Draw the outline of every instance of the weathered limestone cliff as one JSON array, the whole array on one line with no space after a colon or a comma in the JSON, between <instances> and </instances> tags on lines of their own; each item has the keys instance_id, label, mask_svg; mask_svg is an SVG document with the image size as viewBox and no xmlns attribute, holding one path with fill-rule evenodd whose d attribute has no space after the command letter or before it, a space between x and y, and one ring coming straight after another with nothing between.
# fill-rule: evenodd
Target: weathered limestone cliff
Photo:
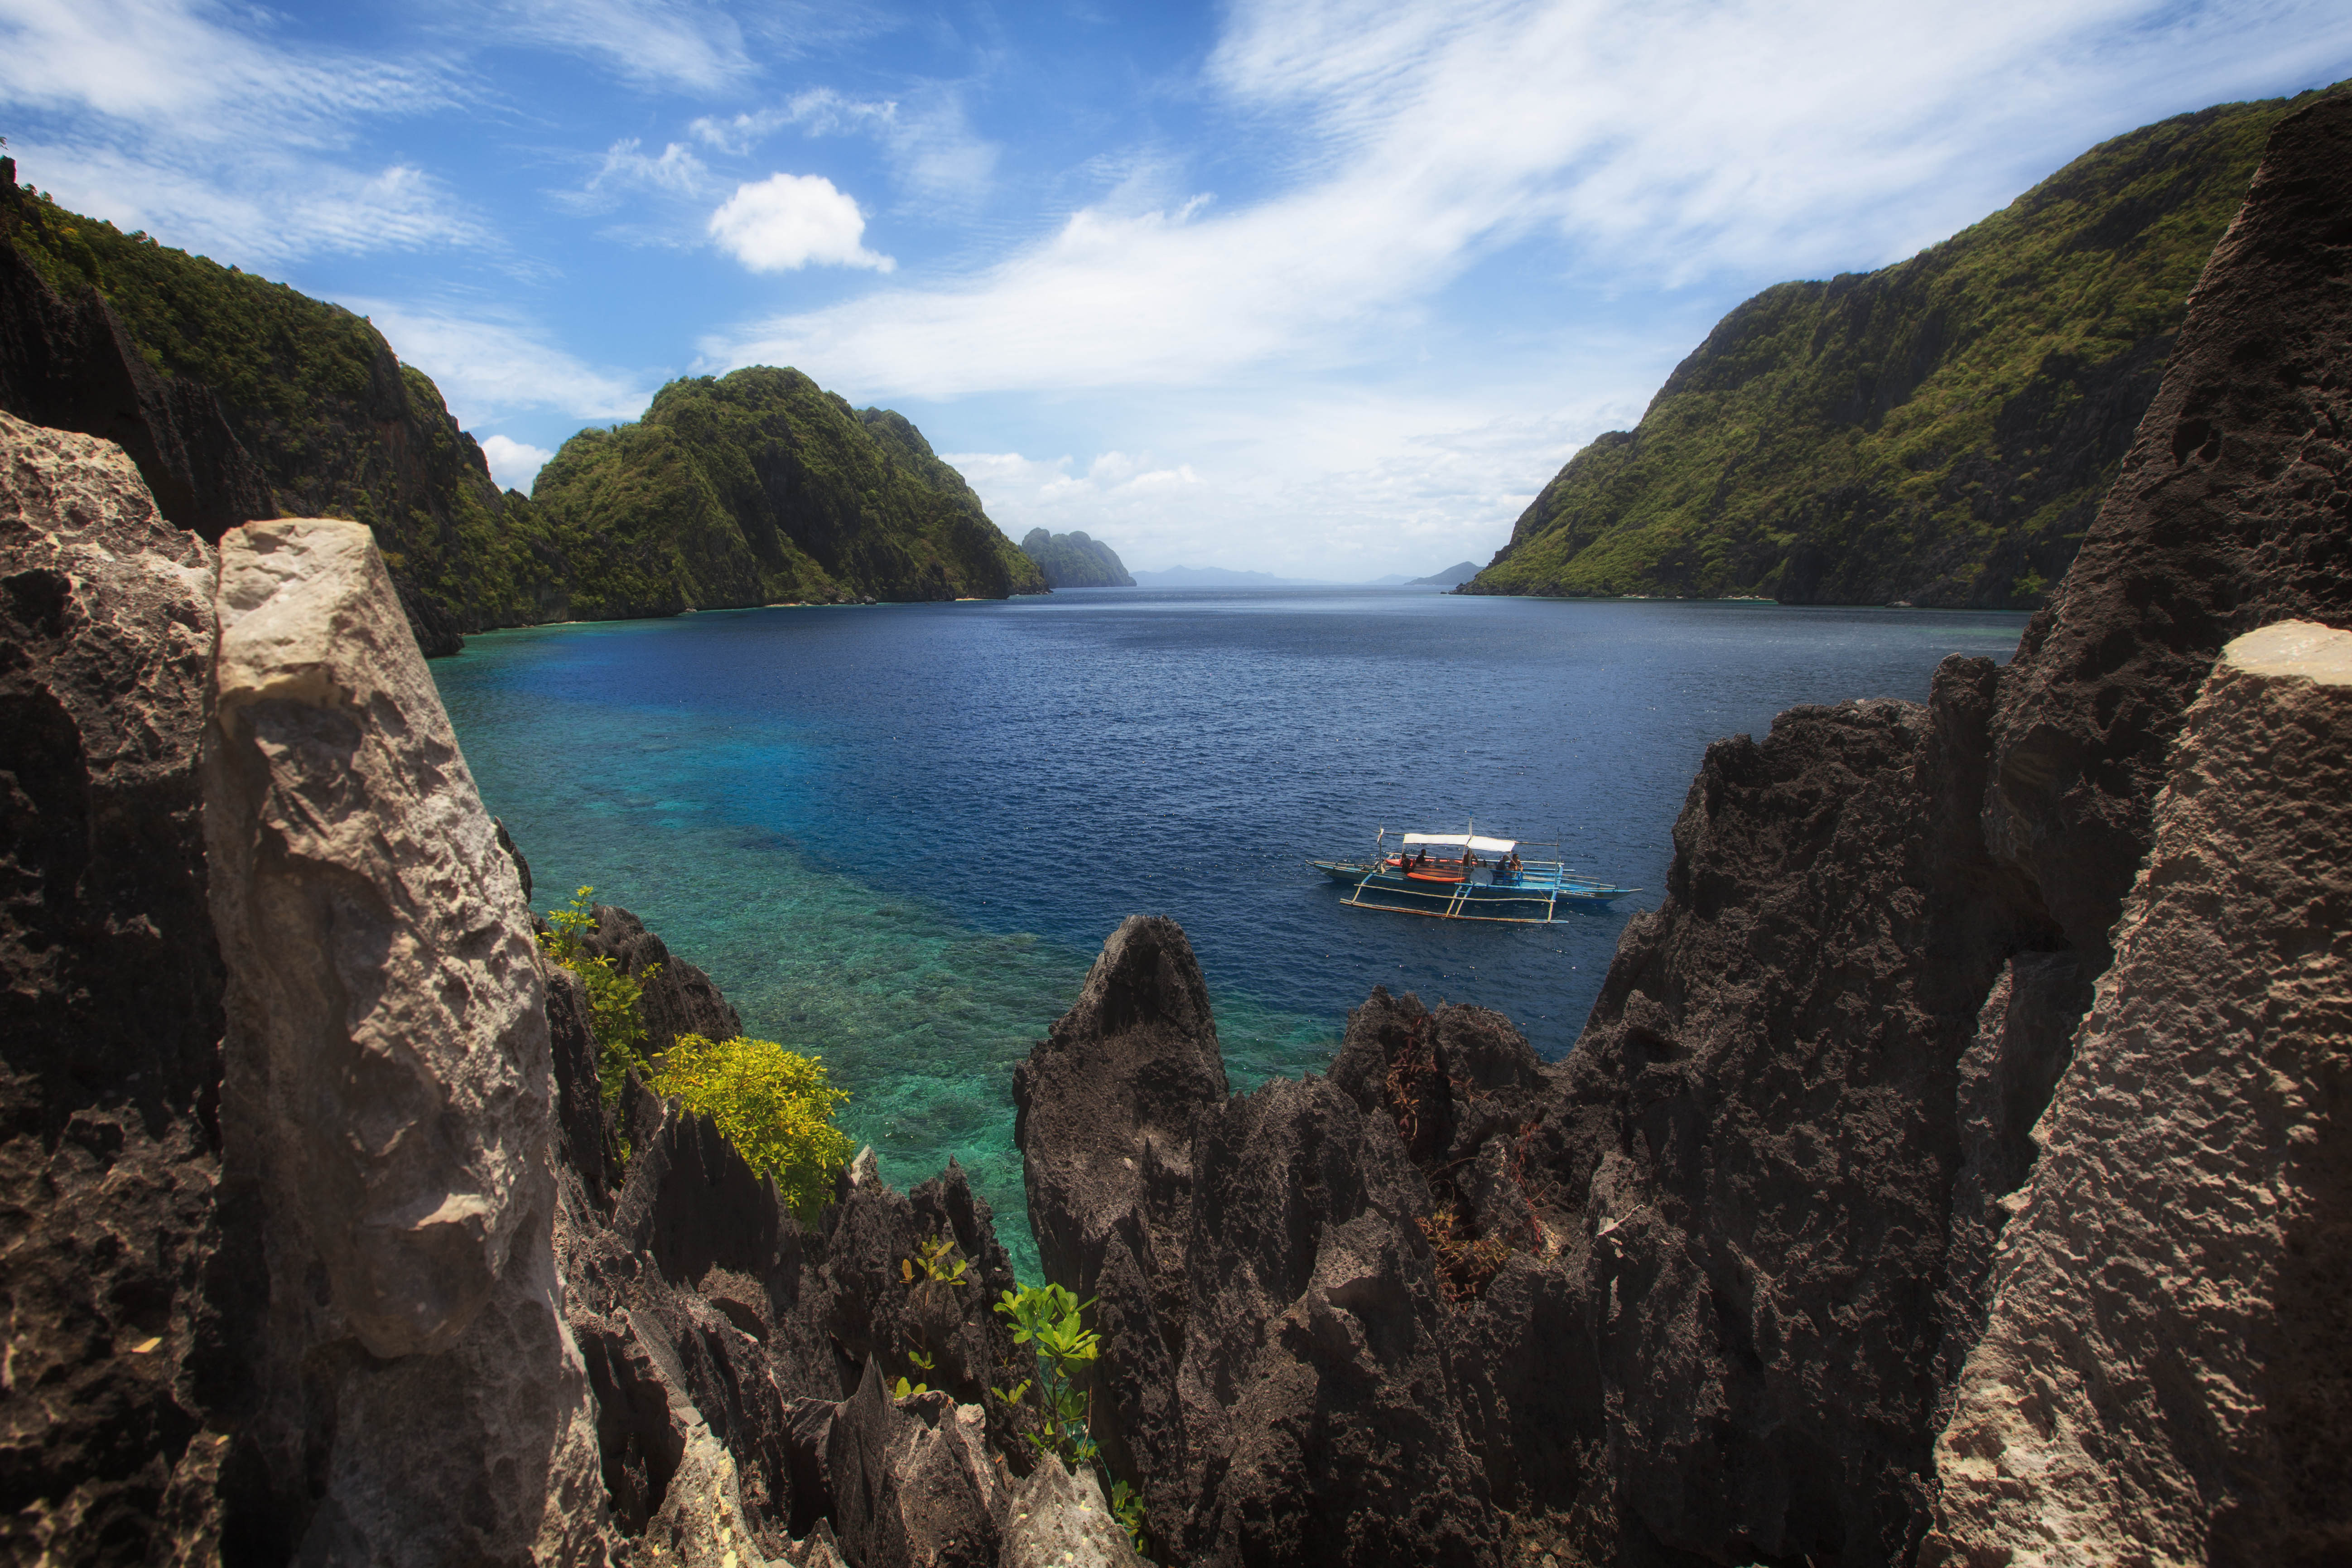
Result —
<instances>
[{"instance_id":1,"label":"weathered limestone cliff","mask_svg":"<svg viewBox=\"0 0 2352 1568\"><path fill-rule=\"evenodd\" d=\"M2154 842L2112 937L2116 954L2074 1046L2074 1061L2035 1133L2042 1152L2002 1237L1991 1318L1961 1377L1956 1411L1937 1442L1936 1531L1923 1560L1963 1563L2296 1563L2332 1561L2352 1548L2352 1132L2343 1112L2352 1071L2352 633L2289 620L2230 643L2182 722L2153 817Z\"/></svg>"},{"instance_id":2,"label":"weathered limestone cliff","mask_svg":"<svg viewBox=\"0 0 2352 1568\"><path fill-rule=\"evenodd\" d=\"M240 1550L273 1557L383 1563L589 1559L601 1534L593 1428L581 1359L562 1327L550 1240L556 1191L546 1155L553 1121L547 1015L528 910L514 870L480 803L381 557L362 524L295 519L234 529L220 542L214 699L204 771L213 919L229 975L222 1094L223 1205L258 1215L268 1292L249 1354L253 1389L231 1451L268 1499L248 1503Z\"/></svg>"},{"instance_id":3,"label":"weathered limestone cliff","mask_svg":"<svg viewBox=\"0 0 2352 1568\"><path fill-rule=\"evenodd\" d=\"M219 1293L254 1261L224 1246L217 1205L222 971L208 917L198 770L215 636L212 552L165 520L120 448L89 437L36 428L0 413L0 1321L7 1336L0 1391L0 1542L13 1560L203 1562L210 1550L207 1500L223 1429L212 1415L234 1391Z\"/></svg>"},{"instance_id":4,"label":"weathered limestone cliff","mask_svg":"<svg viewBox=\"0 0 2352 1568\"><path fill-rule=\"evenodd\" d=\"M165 521L120 447L0 417L0 764L8 779L0 889L0 1212L6 1342L0 1375L0 1555L26 1563L604 1563L639 1553L708 1568L1090 1563L1128 1568L1137 1561L1092 1479L1030 1463L1029 1413L988 1393L1027 1360L989 1306L1013 1281L987 1210L955 1168L902 1195L863 1158L808 1229L711 1126L631 1084L618 1107L603 1105L583 988L534 942L520 854L484 812L381 556L359 523L284 519L228 530L215 550ZM651 983L650 1033L740 1028L717 986L623 910L600 907L592 947ZM931 1238L948 1238L972 1267L955 1289L910 1289L902 1265ZM938 1392L896 1400L886 1390L928 1344Z\"/></svg>"}]
</instances>

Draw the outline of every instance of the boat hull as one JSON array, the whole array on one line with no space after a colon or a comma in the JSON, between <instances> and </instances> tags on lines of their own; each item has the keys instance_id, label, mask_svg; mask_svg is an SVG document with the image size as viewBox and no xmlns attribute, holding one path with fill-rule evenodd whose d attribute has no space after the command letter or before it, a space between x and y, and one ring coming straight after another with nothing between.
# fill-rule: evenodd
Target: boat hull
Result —
<instances>
[{"instance_id":1,"label":"boat hull","mask_svg":"<svg viewBox=\"0 0 2352 1568\"><path fill-rule=\"evenodd\" d=\"M1516 877L1498 880L1491 868L1477 868L1465 881L1458 872L1408 874L1389 862L1331 860L1309 862L1332 880L1352 888L1348 905L1454 918L1543 922L1559 904L1601 904L1640 890L1579 876L1555 865L1528 865Z\"/></svg>"}]
</instances>

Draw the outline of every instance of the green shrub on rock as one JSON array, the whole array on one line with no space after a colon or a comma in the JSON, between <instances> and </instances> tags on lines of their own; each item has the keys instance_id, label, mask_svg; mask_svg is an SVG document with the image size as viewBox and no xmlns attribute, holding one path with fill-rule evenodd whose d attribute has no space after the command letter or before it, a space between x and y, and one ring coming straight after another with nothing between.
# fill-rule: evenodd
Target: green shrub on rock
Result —
<instances>
[{"instance_id":1,"label":"green shrub on rock","mask_svg":"<svg viewBox=\"0 0 2352 1568\"><path fill-rule=\"evenodd\" d=\"M833 1122L835 1109L850 1095L832 1086L821 1058L792 1051L774 1042L740 1037L718 1042L688 1033L663 1052L648 1082L656 1094L679 1100L687 1110L708 1117L755 1170L773 1179L780 1193L803 1225L814 1222L831 1195L833 1175L853 1154L851 1141Z\"/></svg>"},{"instance_id":2,"label":"green shrub on rock","mask_svg":"<svg viewBox=\"0 0 2352 1568\"><path fill-rule=\"evenodd\" d=\"M551 910L546 917L548 929L540 933L540 944L550 959L578 974L587 991L591 1033L597 1049L600 1089L603 1103L609 1108L616 1102L630 1068L646 1076L652 1069L643 1051L647 1033L637 1010L645 984L658 973L659 965L648 966L640 978L632 978L609 957L594 952L587 943L597 925L590 898L593 887L583 886L569 904Z\"/></svg>"}]
</instances>

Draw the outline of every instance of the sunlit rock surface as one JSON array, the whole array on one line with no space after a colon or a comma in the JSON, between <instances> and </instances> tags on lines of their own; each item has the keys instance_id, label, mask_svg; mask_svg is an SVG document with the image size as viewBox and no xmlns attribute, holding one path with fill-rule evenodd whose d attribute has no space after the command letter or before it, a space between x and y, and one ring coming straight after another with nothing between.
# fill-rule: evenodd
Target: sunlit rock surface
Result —
<instances>
[{"instance_id":1,"label":"sunlit rock surface","mask_svg":"<svg viewBox=\"0 0 2352 1568\"><path fill-rule=\"evenodd\" d=\"M360 524L285 519L230 531L221 544L215 694L205 771L212 908L230 979L222 1105L225 1203L256 1209L266 1241L268 1305L254 1351L257 1408L240 1434L237 1458L265 1478L272 1547L313 1558L387 1563L587 1558L603 1523L585 1375L560 1316L549 1235L556 1194L547 1154L553 1120L547 1018L533 939L516 872L481 805L381 556Z\"/></svg>"},{"instance_id":2,"label":"sunlit rock surface","mask_svg":"<svg viewBox=\"0 0 2352 1568\"><path fill-rule=\"evenodd\" d=\"M2115 954L2075 1047L2073 1065L2037 1131L2042 1156L2003 1237L1990 1322L1967 1364L1955 1413L1937 1447L1940 1499L1927 1562L2068 1563L2317 1563L2352 1549L2352 1132L2342 1113L2352 1071L2352 633L2288 621L2232 641L2181 724L2166 789L2154 805L2155 843L2114 934Z\"/></svg>"}]
</instances>

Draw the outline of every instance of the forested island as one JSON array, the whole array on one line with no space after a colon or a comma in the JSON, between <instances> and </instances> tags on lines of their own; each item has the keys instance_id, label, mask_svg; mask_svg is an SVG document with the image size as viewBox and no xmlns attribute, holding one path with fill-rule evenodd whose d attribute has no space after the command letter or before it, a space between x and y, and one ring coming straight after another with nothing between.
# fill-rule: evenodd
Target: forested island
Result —
<instances>
[{"instance_id":1,"label":"forested island","mask_svg":"<svg viewBox=\"0 0 2352 1568\"><path fill-rule=\"evenodd\" d=\"M1021 541L1021 548L1044 574L1049 587L1136 586L1136 582L1111 547L1079 530L1057 535L1042 527L1031 530Z\"/></svg>"}]
</instances>

